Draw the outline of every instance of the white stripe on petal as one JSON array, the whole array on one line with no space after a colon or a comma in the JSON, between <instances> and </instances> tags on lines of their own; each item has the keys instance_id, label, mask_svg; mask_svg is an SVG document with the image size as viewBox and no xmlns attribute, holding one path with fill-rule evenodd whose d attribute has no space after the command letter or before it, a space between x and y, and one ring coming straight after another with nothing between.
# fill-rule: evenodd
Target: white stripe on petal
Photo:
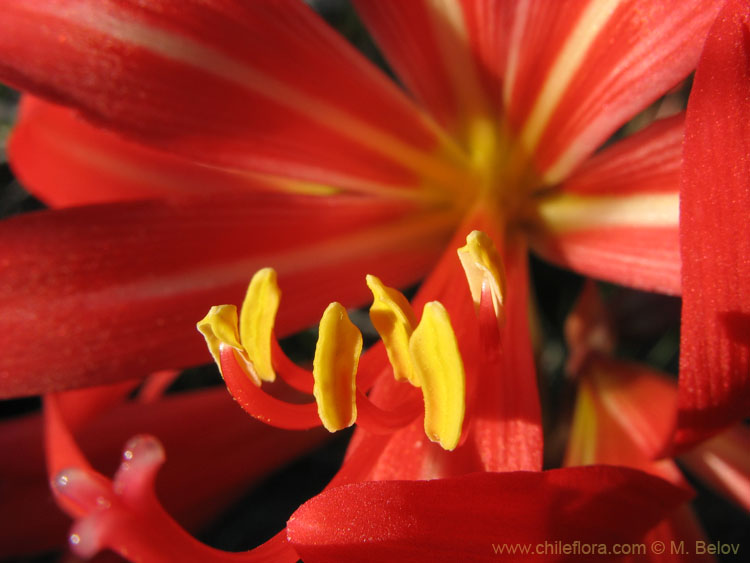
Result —
<instances>
[{"instance_id":1,"label":"white stripe on petal","mask_svg":"<svg viewBox=\"0 0 750 563\"><path fill-rule=\"evenodd\" d=\"M540 218L547 229L556 232L563 232L605 227L667 227L679 225L679 193L659 193L657 194L639 194L620 197L608 196L580 196L567 194L546 199L539 204L537 210Z\"/></svg>"},{"instance_id":2,"label":"white stripe on petal","mask_svg":"<svg viewBox=\"0 0 750 563\"><path fill-rule=\"evenodd\" d=\"M582 13L576 25L572 30L550 69L543 86L527 119L520 136L523 147L528 153L532 153L536 147L548 122L572 79L597 36L605 26L619 5L620 0L592 0Z\"/></svg>"}]
</instances>

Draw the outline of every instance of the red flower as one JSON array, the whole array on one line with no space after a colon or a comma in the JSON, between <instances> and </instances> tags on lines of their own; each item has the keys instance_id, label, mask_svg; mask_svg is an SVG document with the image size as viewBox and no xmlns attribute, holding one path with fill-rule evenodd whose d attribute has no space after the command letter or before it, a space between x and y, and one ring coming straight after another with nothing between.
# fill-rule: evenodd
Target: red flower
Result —
<instances>
[{"instance_id":1,"label":"red flower","mask_svg":"<svg viewBox=\"0 0 750 563\"><path fill-rule=\"evenodd\" d=\"M14 218L0 225L3 245L0 330L5 336L0 388L6 397L114 382L207 359L191 327L212 303L235 302L251 273L274 266L285 297L275 329L281 335L310 324L332 298L356 306L366 298L365 274L375 274L395 287L414 282L430 270L415 304L440 301L449 315L458 360L465 369L463 443L433 432L452 454L426 441L420 419L391 433L356 435L337 484L369 479L449 477L479 470L497 473L426 483L364 483L328 491L301 509L288 528L291 542L307 559L331 558L336 548L320 547L321 535L341 523L330 514L343 501L354 519L360 499L375 513L337 544L362 541L365 528L398 552L410 535L389 535L387 500L401 498L399 521L435 525L422 542L448 534L437 522L478 506L479 519L499 516L482 492L511 485L539 488L538 510L524 512L517 497L507 494L518 542L542 538L529 531L566 503L588 502L561 534L572 538L627 498L632 502L622 514L649 513L622 535L635 538L683 496L665 483L620 467L541 473L541 425L527 318L527 248L584 274L646 289L686 294L682 402L678 440L686 442L716 431L748 414L748 358L741 340L748 248L721 243L715 256L699 250L722 238L706 224L721 213L741 213L747 188L746 137L736 118L745 116L747 6L730 1L709 39L686 122L686 167L679 181L683 116L667 118L591 156L618 128L692 72L720 2L621 0L586 2L356 2L363 19L410 94L403 93L299 2L158 2L12 0L0 21L0 75L9 83L69 109L27 96L9 151L21 181L55 207L85 205ZM96 550L98 540L127 553L159 558L164 548L142 539L161 530L189 557L204 558L155 504L150 485L163 453L149 438L132 445L126 465L112 483L92 471L68 435L66 415L53 394L48 400L50 466L78 466L57 482L62 504L86 530L84 545ZM494 239L507 275L507 292L481 289L503 278L482 273L468 284L453 252L474 228ZM410 421L400 406L405 384L392 381L381 345L362 357L365 399ZM217 348L228 383L238 353L250 353L242 346ZM702 182L714 170L732 190L727 198ZM727 124L727 141L703 146L717 122ZM450 558L467 537L458 535L439 547ZM414 326L408 340L412 363L422 348ZM435 504L414 505L443 494L451 498L443 513ZM437 349L452 347L441 320ZM426 372L448 373L426 353ZM731 92L726 101L713 102L718 85ZM282 536L270 545L294 557ZM336 557L363 557L355 544ZM679 216L685 268L680 279ZM360 355L348 349L352 378ZM717 345L705 356L703 335ZM739 214L726 227L745 229ZM698 294L710 277L711 295ZM478 521L469 518L459 528L466 531ZM700 273L707 262L718 275Z\"/></svg>"},{"instance_id":2,"label":"red flower","mask_svg":"<svg viewBox=\"0 0 750 563\"><path fill-rule=\"evenodd\" d=\"M642 287L680 292L675 223L680 119L655 125L636 140L579 165L626 120L693 70L718 2L616 2L600 6L584 2L563 10L537 2L490 6L469 2L433 12L421 3L407 9L393 2L362 2L362 16L423 110L296 0L252 4L89 2L8 2L2 20L0 72L10 84L76 108L68 111L28 98L8 152L23 183L55 206L148 198L163 200L58 210L15 219L3 223L3 332L7 338L1 376L5 396L105 382L206 360L192 325L212 303L238 302L249 276L262 266L276 267L287 300L277 327L283 333L311 324L333 298L352 305L367 300L364 276L371 272L395 287L416 281L429 269L473 202L496 198L501 206L487 208L496 230L522 230L542 252L579 270ZM125 137L90 126L91 121Z\"/></svg>"}]
</instances>

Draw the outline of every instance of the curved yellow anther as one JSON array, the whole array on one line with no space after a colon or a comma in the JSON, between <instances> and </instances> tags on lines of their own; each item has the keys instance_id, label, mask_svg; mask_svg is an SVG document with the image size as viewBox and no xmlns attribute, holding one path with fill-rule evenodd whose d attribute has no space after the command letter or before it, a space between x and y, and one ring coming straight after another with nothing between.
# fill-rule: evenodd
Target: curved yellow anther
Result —
<instances>
[{"instance_id":1,"label":"curved yellow anther","mask_svg":"<svg viewBox=\"0 0 750 563\"><path fill-rule=\"evenodd\" d=\"M235 305L221 305L217 306L212 306L207 314L196 326L198 330L204 337L210 352L217 364L219 363L220 346L223 344L230 346L238 350L242 349L239 339L238 330L237 311Z\"/></svg>"},{"instance_id":2,"label":"curved yellow anther","mask_svg":"<svg viewBox=\"0 0 750 563\"><path fill-rule=\"evenodd\" d=\"M274 382L276 375L272 363L272 346L273 330L281 296L277 283L277 273L271 268L264 268L255 273L249 285L239 316L239 332L240 340L250 362L250 366L256 377L262 381Z\"/></svg>"},{"instance_id":3,"label":"curved yellow anther","mask_svg":"<svg viewBox=\"0 0 750 563\"><path fill-rule=\"evenodd\" d=\"M383 284L380 279L369 274L366 279L374 300L369 313L370 318L385 345L388 357L393 368L395 380L407 380L415 386L420 386L419 381L413 369L409 353L409 339L417 323L413 309L406 298L398 291Z\"/></svg>"},{"instance_id":4,"label":"curved yellow anther","mask_svg":"<svg viewBox=\"0 0 750 563\"><path fill-rule=\"evenodd\" d=\"M325 311L320 323L318 340L314 356L313 369L314 384L313 393L317 403L319 416L325 428L332 432L351 426L357 418L356 399L356 374L363 343L361 333L349 319L344 307L338 303L331 303Z\"/></svg>"},{"instance_id":5,"label":"curved yellow anther","mask_svg":"<svg viewBox=\"0 0 750 563\"><path fill-rule=\"evenodd\" d=\"M445 450L453 450L457 445L460 438L465 411L465 374L462 359L447 311L438 301L425 304L421 321L412 334L409 345L413 366L419 377L425 405L424 429L429 439L440 444Z\"/></svg>"},{"instance_id":6,"label":"curved yellow anther","mask_svg":"<svg viewBox=\"0 0 750 563\"><path fill-rule=\"evenodd\" d=\"M505 274L502 260L491 238L485 232L474 230L467 237L467 244L463 247L458 249L458 255L466 275L474 303L478 308L481 298L482 288L485 284L489 287L492 298L494 311L499 323L503 324L504 316L503 306L506 288Z\"/></svg>"},{"instance_id":7,"label":"curved yellow anther","mask_svg":"<svg viewBox=\"0 0 750 563\"><path fill-rule=\"evenodd\" d=\"M259 386L261 383L251 366L240 340L238 330L238 319L236 307L232 305L220 305L212 307L204 318L196 324L197 329L204 337L210 352L221 372L220 352L221 346L228 346L234 349L238 362L254 383Z\"/></svg>"}]
</instances>

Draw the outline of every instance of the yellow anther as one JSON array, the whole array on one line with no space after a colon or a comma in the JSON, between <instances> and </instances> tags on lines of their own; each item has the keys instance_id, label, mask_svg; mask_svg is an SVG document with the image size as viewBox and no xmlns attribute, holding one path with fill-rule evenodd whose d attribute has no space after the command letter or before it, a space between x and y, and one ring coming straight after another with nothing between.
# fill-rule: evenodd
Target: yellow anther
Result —
<instances>
[{"instance_id":1,"label":"yellow anther","mask_svg":"<svg viewBox=\"0 0 750 563\"><path fill-rule=\"evenodd\" d=\"M413 366L419 377L425 405L424 429L429 439L440 444L445 450L453 450L459 442L465 411L465 374L462 359L447 311L438 301L425 304L421 321L412 334L409 345Z\"/></svg>"},{"instance_id":2,"label":"yellow anther","mask_svg":"<svg viewBox=\"0 0 750 563\"><path fill-rule=\"evenodd\" d=\"M320 323L318 340L314 356L313 369L314 384L313 393L317 403L319 416L325 428L332 432L351 426L357 418L356 399L356 382L355 378L363 340L360 332L349 319L344 307L338 303L331 303L325 311Z\"/></svg>"},{"instance_id":3,"label":"yellow anther","mask_svg":"<svg viewBox=\"0 0 750 563\"><path fill-rule=\"evenodd\" d=\"M239 330L240 340L250 362L251 368L259 380L273 382L276 376L272 363L272 346L273 330L281 296L277 283L277 274L272 268L265 268L258 271L253 277L248 287L239 317Z\"/></svg>"},{"instance_id":4,"label":"yellow anther","mask_svg":"<svg viewBox=\"0 0 750 563\"><path fill-rule=\"evenodd\" d=\"M221 346L231 346L235 351L235 356L243 369L255 384L260 386L262 381L275 381L275 373L272 363L272 345L273 329L280 300L280 293L276 280L276 272L268 267L256 272L249 285L239 317L235 305L224 305L212 307L207 315L197 324L197 328L203 335L210 351L221 372L220 353Z\"/></svg>"},{"instance_id":5,"label":"yellow anther","mask_svg":"<svg viewBox=\"0 0 750 563\"><path fill-rule=\"evenodd\" d=\"M504 317L503 305L506 288L505 275L502 260L492 240L484 232L475 230L467 236L467 244L457 251L468 281L473 301L478 308L480 303L483 286L487 285L491 293L494 311L499 323L503 323Z\"/></svg>"},{"instance_id":6,"label":"yellow anther","mask_svg":"<svg viewBox=\"0 0 750 563\"><path fill-rule=\"evenodd\" d=\"M236 307L232 305L212 306L207 315L197 323L197 329L204 337L210 352L221 372L220 351L221 346L229 346L235 350L235 355L240 365L257 386L261 383L251 368L249 360L241 343L238 332L238 319Z\"/></svg>"},{"instance_id":7,"label":"yellow anther","mask_svg":"<svg viewBox=\"0 0 750 563\"><path fill-rule=\"evenodd\" d=\"M415 386L420 385L413 368L409 353L409 339L417 323L413 309L406 298L398 291L383 284L380 279L369 274L366 279L374 300L369 313L371 321L378 332L386 348L387 354L394 371L395 380L407 380Z\"/></svg>"},{"instance_id":8,"label":"yellow anther","mask_svg":"<svg viewBox=\"0 0 750 563\"><path fill-rule=\"evenodd\" d=\"M213 306L202 320L197 323L197 329L204 337L211 354L218 365L221 344L228 345L238 350L242 349L239 339L238 330L238 320L236 307L233 305L220 305L218 306Z\"/></svg>"},{"instance_id":9,"label":"yellow anther","mask_svg":"<svg viewBox=\"0 0 750 563\"><path fill-rule=\"evenodd\" d=\"M446 309L438 302L427 303L418 325L412 307L401 293L384 285L377 277L367 276L367 282L374 296L374 302L370 312L373 323L383 338L396 379L406 380L422 389L425 408L424 428L427 436L447 450L453 450L459 442L465 411L465 374L457 342ZM272 357L273 329L280 298L275 271L268 268L256 273L249 286L239 317L235 305L214 306L196 327L204 336L212 356L221 369L221 351L230 346L240 367L256 385L275 379ZM338 303L331 303L321 318L313 365L313 392L317 405L318 415L324 427L333 433L350 426L357 420L357 396L356 375L363 344L361 332L350 320L343 306Z\"/></svg>"}]
</instances>

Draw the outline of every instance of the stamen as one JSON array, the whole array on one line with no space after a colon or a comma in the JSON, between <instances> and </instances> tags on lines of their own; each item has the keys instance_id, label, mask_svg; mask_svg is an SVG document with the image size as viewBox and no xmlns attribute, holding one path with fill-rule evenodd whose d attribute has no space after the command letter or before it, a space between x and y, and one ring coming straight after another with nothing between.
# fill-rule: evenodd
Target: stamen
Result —
<instances>
[{"instance_id":1,"label":"stamen","mask_svg":"<svg viewBox=\"0 0 750 563\"><path fill-rule=\"evenodd\" d=\"M503 368L501 336L505 318L504 311L505 283L504 268L498 252L489 236L480 231L473 231L467 238L467 245L458 251L470 288L475 305L479 329L479 354L475 369L482 374L502 376ZM479 400L477 395L478 377L472 377L470 381L469 397L473 400ZM486 378L485 381L494 381Z\"/></svg>"},{"instance_id":2,"label":"stamen","mask_svg":"<svg viewBox=\"0 0 750 563\"><path fill-rule=\"evenodd\" d=\"M254 370L250 368L251 363L240 341L238 329L238 317L236 307L231 305L212 306L207 314L196 326L198 330L204 337L210 352L223 377L224 375L221 363L221 347L229 347L234 350L238 361L247 374L258 387L261 383Z\"/></svg>"},{"instance_id":3,"label":"stamen","mask_svg":"<svg viewBox=\"0 0 750 563\"><path fill-rule=\"evenodd\" d=\"M365 394L358 390L357 395L357 404L358 412L357 425L374 434L388 434L407 426L419 416L423 410L423 399L418 395L410 393L403 402L392 409L386 410L382 409L373 403Z\"/></svg>"},{"instance_id":4,"label":"stamen","mask_svg":"<svg viewBox=\"0 0 750 563\"><path fill-rule=\"evenodd\" d=\"M231 347L234 351L238 364L256 386L260 386L262 381L274 382L276 375L273 365L272 344L275 340L273 334L274 323L280 300L280 292L276 280L276 272L270 268L264 268L254 275L249 285L239 318L235 305L222 305L212 307L204 318L197 323L197 329L204 337L210 352L224 377L220 351L222 347Z\"/></svg>"},{"instance_id":5,"label":"stamen","mask_svg":"<svg viewBox=\"0 0 750 563\"><path fill-rule=\"evenodd\" d=\"M207 316L197 325L218 365L229 391L242 408L252 416L270 425L287 429L308 429L319 425L321 421L328 430L334 431L350 426L356 419L355 383L354 378L362 345L362 338L357 329L349 322L344 308L336 304L329 307L321 322L320 337L316 351L314 374L299 368L286 357L273 336L273 327L280 300L275 270L265 268L254 275L248 288L239 320L234 305L212 307ZM283 368L282 377L296 389L314 393L317 403L293 404L279 400L261 390L261 382L275 380L274 364ZM340 317L338 324L333 320L337 313ZM349 326L343 324L344 317Z\"/></svg>"},{"instance_id":6,"label":"stamen","mask_svg":"<svg viewBox=\"0 0 750 563\"><path fill-rule=\"evenodd\" d=\"M222 343L226 344L238 350L242 349L239 339L238 328L238 319L236 307L233 305L221 305L212 307L204 318L197 325L198 330L203 334L206 339L210 351L215 360L218 362L219 354L219 348Z\"/></svg>"},{"instance_id":7,"label":"stamen","mask_svg":"<svg viewBox=\"0 0 750 563\"><path fill-rule=\"evenodd\" d=\"M431 441L438 442L445 450L452 450L458 445L465 413L465 398L466 388L464 367L447 311L439 302L433 301L425 305L421 321L412 335L409 345L413 366L420 380L425 404L425 417L424 422L425 432Z\"/></svg>"},{"instance_id":8,"label":"stamen","mask_svg":"<svg viewBox=\"0 0 750 563\"><path fill-rule=\"evenodd\" d=\"M491 290L486 283L482 288L481 298L478 313L481 358L480 363L481 368L484 373L491 373L496 372L500 365L501 335L492 301Z\"/></svg>"},{"instance_id":9,"label":"stamen","mask_svg":"<svg viewBox=\"0 0 750 563\"><path fill-rule=\"evenodd\" d=\"M467 245L457 250L460 261L466 274L473 300L478 311L481 301L483 285L487 285L491 293L493 307L500 327L504 321L504 314L503 307L506 290L505 274L502 260L490 237L482 231L474 230L467 237Z\"/></svg>"},{"instance_id":10,"label":"stamen","mask_svg":"<svg viewBox=\"0 0 750 563\"><path fill-rule=\"evenodd\" d=\"M126 445L121 464L112 481L92 470L74 467L63 470L52 482L52 487L58 497L67 501L66 506L76 507L72 516L76 519L69 536L70 549L79 556L89 558L105 548L111 549L125 558L134 561L214 561L218 563L278 561L289 562L299 559L282 533L250 552L238 553L223 552L201 543L191 536L174 521L159 503L154 490L156 475L165 459L165 453L160 443L152 436L136 436Z\"/></svg>"},{"instance_id":11,"label":"stamen","mask_svg":"<svg viewBox=\"0 0 750 563\"><path fill-rule=\"evenodd\" d=\"M357 419L356 392L356 372L362 348L362 335L355 325L351 322L343 306L338 303L331 303L325 311L320 323L319 338L316 347L313 366L314 387L313 392L318 405L318 414L325 428L332 432L350 427Z\"/></svg>"},{"instance_id":12,"label":"stamen","mask_svg":"<svg viewBox=\"0 0 750 563\"><path fill-rule=\"evenodd\" d=\"M351 322L343 306L337 303L330 304L321 319L312 374L292 363L284 354L273 335L273 327L280 300L275 271L269 268L257 272L249 286L239 319L235 307L230 305L214 307L198 325L221 372L228 389L240 406L255 418L277 427L291 429L311 428L321 423L331 432L349 427L357 420L359 408L363 427L375 433L393 432L411 423L420 413L418 395L407 393L403 402L387 411L374 405L355 382L362 348L362 334ZM425 416L425 431L431 440L439 443L446 449L455 449L460 438L465 410L466 385L463 364L448 314L439 302L427 303L419 325L407 299L397 290L387 287L375 276L367 276L367 282L375 298L369 315L383 340L396 380L404 380L422 390ZM295 389L313 393L316 403L290 404L275 398L261 390L261 382L275 380L276 372Z\"/></svg>"},{"instance_id":13,"label":"stamen","mask_svg":"<svg viewBox=\"0 0 750 563\"><path fill-rule=\"evenodd\" d=\"M273 337L273 330L280 301L280 291L277 284L277 274L272 268L264 268L257 272L253 277L250 283L241 309L239 321L239 333L241 344L246 351L254 374L262 381L274 382L276 375L272 363L272 353L271 344Z\"/></svg>"},{"instance_id":14,"label":"stamen","mask_svg":"<svg viewBox=\"0 0 750 563\"><path fill-rule=\"evenodd\" d=\"M313 388L313 381L310 371L300 367L288 358L276 340L277 339L273 339L272 344L272 351L273 365L277 367L278 373L286 384L300 392L308 394L312 394Z\"/></svg>"},{"instance_id":15,"label":"stamen","mask_svg":"<svg viewBox=\"0 0 750 563\"><path fill-rule=\"evenodd\" d=\"M221 361L222 371L227 388L240 406L249 414L255 418L269 425L290 430L300 430L313 428L319 426L320 422L317 415L315 403L299 404L292 404L279 400L263 391L260 386L253 383L246 375L237 361L237 355L229 346L221 348Z\"/></svg>"},{"instance_id":16,"label":"stamen","mask_svg":"<svg viewBox=\"0 0 750 563\"><path fill-rule=\"evenodd\" d=\"M369 313L372 322L383 342L393 369L395 379L399 381L406 380L416 386L420 385L413 369L409 353L409 340L417 323L413 309L406 298L397 290L385 286L380 279L372 275L366 277L368 287L372 291L374 300Z\"/></svg>"}]
</instances>

